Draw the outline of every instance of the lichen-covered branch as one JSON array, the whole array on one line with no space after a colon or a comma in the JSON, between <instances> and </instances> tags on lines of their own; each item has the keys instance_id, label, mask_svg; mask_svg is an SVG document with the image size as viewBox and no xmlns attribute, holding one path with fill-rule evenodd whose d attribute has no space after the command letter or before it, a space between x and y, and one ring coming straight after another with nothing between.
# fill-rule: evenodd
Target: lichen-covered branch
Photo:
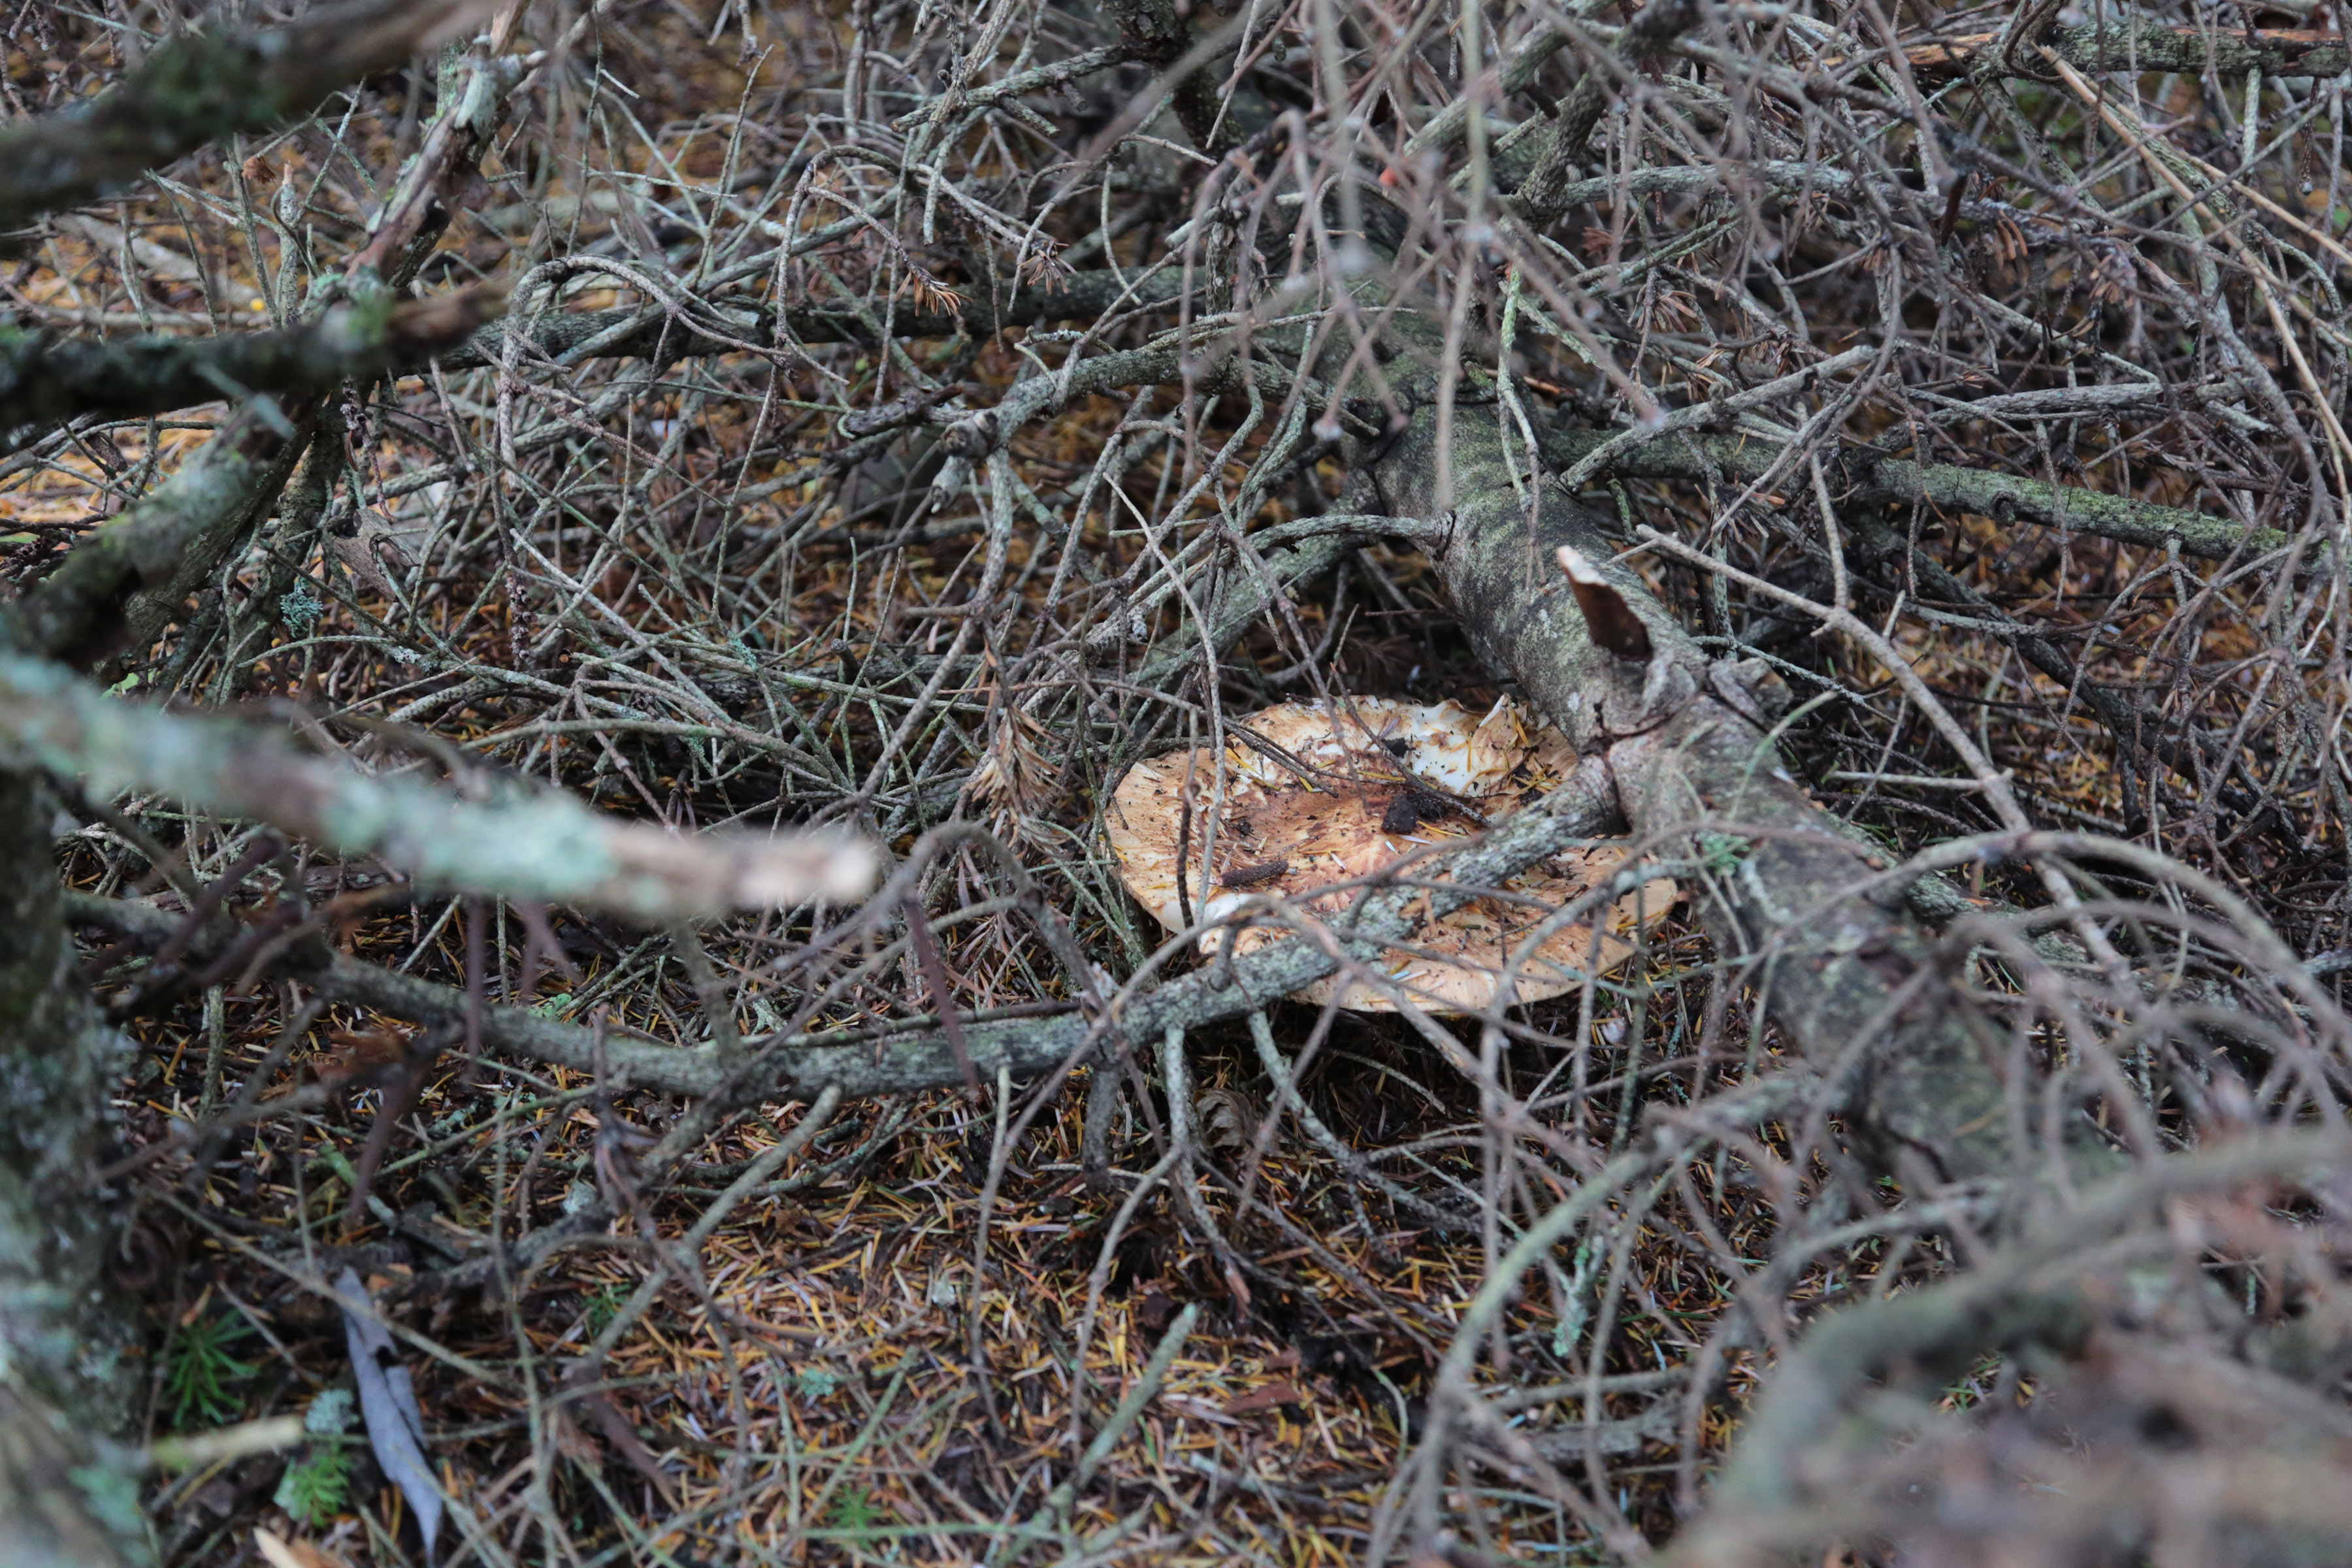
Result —
<instances>
[{"instance_id":1,"label":"lichen-covered branch","mask_svg":"<svg viewBox=\"0 0 2352 1568\"><path fill-rule=\"evenodd\" d=\"M1086 271L1040 284L1020 284L1002 301L979 294L952 310L898 309L877 315L790 306L779 315L766 303L708 322L659 307L632 307L572 313L526 311L477 331L461 346L435 356L446 372L479 368L501 363L509 332L524 334L519 348L527 362L542 358L565 363L593 357L701 357L746 353L745 345L774 342L780 330L802 344L877 342L877 326L906 339L987 337L1005 328L1064 320L1094 322L1109 310L1157 308L1175 300L1182 280L1181 269L1165 266L1147 274Z\"/></svg>"},{"instance_id":2,"label":"lichen-covered branch","mask_svg":"<svg viewBox=\"0 0 2352 1568\"><path fill-rule=\"evenodd\" d=\"M414 366L463 341L499 310L496 292L469 290L404 303L378 292L334 306L317 318L281 331L202 338L154 337L58 340L38 331L0 331L0 429L22 433L86 416L112 419L137 417L222 400L241 403L260 393L292 401L328 395L342 383Z\"/></svg>"},{"instance_id":3,"label":"lichen-covered branch","mask_svg":"<svg viewBox=\"0 0 2352 1568\"><path fill-rule=\"evenodd\" d=\"M1851 502L1885 506L1919 504L1945 516L1970 513L2091 534L2160 550L2176 542L2182 553L2205 559L2244 562L2282 551L2291 540L2277 530L2251 529L2206 513L1999 472L1948 464L1927 464L1849 448L1835 468L1835 494ZM1753 437L1675 434L1612 452L1604 467L1619 477L1703 481L1713 474L1741 480L1759 479L1780 459L1780 447ZM1556 430L1543 434L1541 451L1548 467L1571 468L1622 432Z\"/></svg>"},{"instance_id":4,"label":"lichen-covered branch","mask_svg":"<svg viewBox=\"0 0 2352 1568\"><path fill-rule=\"evenodd\" d=\"M2121 693L2082 679L2076 662L2047 637L1992 609L1938 562L1908 547L1905 532L1871 510L1923 504L1940 513L1979 512L2008 521L2026 518L2147 547L2175 541L2184 554L2227 560L2285 548L2287 536L2270 530L2251 531L2203 513L1953 465L1922 465L1864 450L1851 450L1834 466L1833 498L1852 509L1846 519L1859 559L1884 563L1899 581L1915 577L1930 603L1965 609L2041 672L2084 702L2124 746L2200 783L2197 752L2210 750ZM1564 431L1549 435L1541 447L1547 461L1575 468L1600 454L1601 470L1623 478L1754 480L1766 476L1780 455L1778 446L1748 437L1664 433L1654 439L1627 441L1625 433ZM2247 813L2255 805L2242 788L2225 784L2222 791L2233 809Z\"/></svg>"},{"instance_id":5,"label":"lichen-covered branch","mask_svg":"<svg viewBox=\"0 0 2352 1568\"><path fill-rule=\"evenodd\" d=\"M138 1470L117 1447L107 1440L89 1413L63 1410L34 1394L17 1376L0 1373L0 1568L146 1568L154 1559L140 1505Z\"/></svg>"},{"instance_id":6,"label":"lichen-covered branch","mask_svg":"<svg viewBox=\"0 0 2352 1568\"><path fill-rule=\"evenodd\" d=\"M1668 1561L1681 1568L1708 1568L1782 1560L1777 1553L1834 1535L1856 1460L1917 1440L1904 1406L1868 1403L1874 1392L1938 1389L1987 1354L2031 1345L2059 1355L2072 1355L2108 1320L2132 1318L2120 1281L2140 1259L2105 1248L2180 1198L2339 1167L2352 1151L2341 1131L2306 1131L2176 1155L2116 1177L2078 1196L2068 1212L1950 1281L1835 1311L1811 1328L1792 1354L1782 1357L1742 1432L1703 1522L1678 1540ZM2258 1438L2305 1450L2340 1436L2342 1415L2252 1367L2241 1367L2232 1381L2267 1417ZM2248 1510L2249 1524L2264 1528L2260 1504ZM2271 1515L2272 1528L2294 1517L2284 1510ZM2162 1277L2141 1265L2138 1280ZM2257 1554L2243 1561L2301 1560Z\"/></svg>"},{"instance_id":7,"label":"lichen-covered branch","mask_svg":"<svg viewBox=\"0 0 2352 1568\"><path fill-rule=\"evenodd\" d=\"M1608 574L1643 622L1655 652L1640 665L1596 644L1553 557L1562 542L1598 561L1613 553L1597 519L1580 507L1552 499L1535 529L1510 482L1511 460L1494 405L1456 407L1449 458L1455 488L1455 534L1433 554L1451 602L1485 662L1519 683L1585 753L1601 758L1638 840L1707 867L1698 903L1724 956L1755 963L1760 994L1818 1071L1855 1086L1848 1102L1864 1136L1886 1161L1904 1146L1927 1154L1953 1176L2004 1170L2012 1160L1998 1081L1931 952L1932 942L1889 892L1883 900L1851 891L1870 871L1865 852L1833 826L1783 768L1767 734L1786 691L1764 670L1708 660L1630 571ZM1435 504L1440 462L1434 409L1427 407L1375 468L1382 500L1401 515L1429 515Z\"/></svg>"},{"instance_id":8,"label":"lichen-covered branch","mask_svg":"<svg viewBox=\"0 0 2352 1568\"><path fill-rule=\"evenodd\" d=\"M1580 79L1547 130L1530 172L1517 193L1528 219L1540 226L1552 222L1566 209L1565 198L1576 169L1584 159L1589 140L1609 101L1608 70L1597 63ZM1617 42L1621 68L1638 66L1699 23L1703 12L1695 0L1651 0L1627 23Z\"/></svg>"},{"instance_id":9,"label":"lichen-covered branch","mask_svg":"<svg viewBox=\"0 0 2352 1568\"><path fill-rule=\"evenodd\" d=\"M482 1037L488 1049L517 1058L587 1072L608 1070L637 1087L687 1098L722 1096L728 1104L811 1098L830 1088L854 1099L961 1085L969 1066L989 1079L1001 1069L1023 1080L1055 1070L1086 1050L1098 1026L1081 1016L966 1022L961 1027L964 1055L961 1058L941 1028L926 1025L799 1036L752 1042L740 1061L724 1061L716 1050L677 1048L590 1029L524 1009L492 1005L480 1009ZM1370 889L1346 913L1265 948L1134 994L1116 1014L1126 1032L1153 1037L1170 1026L1191 1028L1260 1010L1349 963L1375 963L1382 951L1518 871L1608 826L1607 804L1580 774L1561 786L1544 808L1524 811L1450 857L1416 866L1410 887ZM295 951L289 957L321 994L420 1023L463 1017L468 1002L459 990L341 955ZM156 942L178 931L182 918L142 902L68 893L70 918Z\"/></svg>"},{"instance_id":10,"label":"lichen-covered branch","mask_svg":"<svg viewBox=\"0 0 2352 1568\"><path fill-rule=\"evenodd\" d=\"M1181 64L1196 44L1189 6L1181 8L1170 0L1104 0L1103 12L1118 29L1122 46L1131 57L1163 72ZM1207 70L1195 68L1173 85L1173 107L1189 137L1204 152L1215 151L1219 136L1220 100ZM1231 141L1231 126L1225 127L1223 138Z\"/></svg>"},{"instance_id":11,"label":"lichen-covered branch","mask_svg":"<svg viewBox=\"0 0 2352 1568\"><path fill-rule=\"evenodd\" d=\"M0 654L0 762L84 778L100 795L139 788L227 815L261 820L347 855L373 856L428 886L604 909L653 922L754 907L855 899L870 886L876 861L865 846L829 832L685 836L604 816L562 794L512 790L478 802L405 777L377 777L293 751L274 736L236 721L180 716L110 698L58 665Z\"/></svg>"},{"instance_id":12,"label":"lichen-covered branch","mask_svg":"<svg viewBox=\"0 0 2352 1568\"><path fill-rule=\"evenodd\" d=\"M2098 22L2053 27L2001 57L2002 32L1970 34L1907 47L1904 52L1913 70L1933 78L1980 73L2042 78L2049 72L2035 45L2050 49L2069 65L2086 72L2211 72L2242 79L2249 70L2276 76L2331 79L2352 66L2352 55L2342 34L2307 30L2263 29L2239 31L2165 25L2125 14Z\"/></svg>"},{"instance_id":13,"label":"lichen-covered branch","mask_svg":"<svg viewBox=\"0 0 2352 1568\"><path fill-rule=\"evenodd\" d=\"M242 363L283 378L297 399L290 418L266 390L248 397L242 411L205 447L127 515L83 542L16 612L0 621L0 640L84 666L149 647L273 506L335 384L352 374L365 375L464 339L503 297L497 289L467 291L429 301L395 304L396 291L411 282L446 212L436 196L456 168L471 167L496 121L499 84L512 85L515 61L471 58L450 83L420 153L333 291L345 301L285 332L164 350L147 343L120 358L83 344L66 352L58 373L120 388L123 371L145 369L208 385L214 396L235 389L228 370ZM321 11L310 21L352 30L362 50L389 47L378 35L394 24L363 5ZM411 26L451 27L471 14L471 1L434 0L404 15ZM57 389L38 353L28 350L16 377L19 385ZM331 55L341 41L312 39L310 44Z\"/></svg>"},{"instance_id":14,"label":"lichen-covered branch","mask_svg":"<svg viewBox=\"0 0 2352 1568\"><path fill-rule=\"evenodd\" d=\"M97 1566L132 1562L144 1555L143 1533L135 1507L125 1519L92 1502L109 1488L127 1496L134 1484L104 1464L93 1440L128 1417L138 1393L135 1321L106 1284L103 1266L113 1225L89 1181L104 1140L121 1041L104 1024L79 983L61 913L47 826L53 808L34 774L0 764L0 1091L10 1110L0 1121L0 1561Z\"/></svg>"},{"instance_id":15,"label":"lichen-covered branch","mask_svg":"<svg viewBox=\"0 0 2352 1568\"><path fill-rule=\"evenodd\" d=\"M485 1009L485 1041L530 1059L593 1071L600 1059L640 1086L688 1097L721 1096L726 1103L812 1098L827 1088L861 1098L965 1083L965 1059L985 1078L1006 1069L1018 1080L1054 1071L1076 1058L1100 1031L1084 1016L972 1023L962 1026L964 1058L937 1026L866 1032L850 1043L822 1036L770 1041L739 1067L721 1062L717 1054L597 1038L592 1031L514 1009ZM1385 947L1409 939L1424 918L1440 918L1486 889L1606 826L1606 805L1581 776L1561 786L1548 808L1522 812L1455 855L1416 869L1415 887L1371 889L1342 916L1259 950L1135 994L1116 1014L1118 1026L1132 1037L1154 1038L1169 1027L1192 1028L1264 1008L1349 963L1375 963ZM466 999L447 987L339 957L312 982L336 998L416 1020L458 1016Z\"/></svg>"},{"instance_id":16,"label":"lichen-covered branch","mask_svg":"<svg viewBox=\"0 0 2352 1568\"><path fill-rule=\"evenodd\" d=\"M268 396L253 398L163 483L126 511L79 542L63 562L26 597L0 609L0 644L89 668L122 650L143 651L207 576L228 545L250 530L283 484L308 437Z\"/></svg>"},{"instance_id":17,"label":"lichen-covered branch","mask_svg":"<svg viewBox=\"0 0 2352 1568\"><path fill-rule=\"evenodd\" d=\"M226 136L273 130L310 113L334 89L401 63L488 11L487 0L352 0L318 8L288 27L261 31L233 29L191 35L163 46L121 83L84 105L0 130L0 227L18 226L40 214L120 191L144 174Z\"/></svg>"}]
</instances>

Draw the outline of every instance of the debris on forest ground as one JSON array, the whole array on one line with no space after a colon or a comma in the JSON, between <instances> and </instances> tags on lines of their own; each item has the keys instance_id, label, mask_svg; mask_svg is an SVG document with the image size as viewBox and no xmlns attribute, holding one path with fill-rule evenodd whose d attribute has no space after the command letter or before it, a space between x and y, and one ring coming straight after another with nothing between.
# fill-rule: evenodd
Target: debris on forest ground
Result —
<instances>
[{"instance_id":1,"label":"debris on forest ground","mask_svg":"<svg viewBox=\"0 0 2352 1568\"><path fill-rule=\"evenodd\" d=\"M257 1553L268 1568L348 1568L345 1560L312 1542L282 1537L265 1526L254 1531L254 1543Z\"/></svg>"},{"instance_id":2,"label":"debris on forest ground","mask_svg":"<svg viewBox=\"0 0 2352 1568\"><path fill-rule=\"evenodd\" d=\"M1465 837L1541 801L1577 764L1567 739L1507 695L1482 717L1450 700L1428 707L1373 697L1336 697L1326 705L1283 704L1232 722L1223 756L1204 746L1137 763L1118 785L1108 815L1110 840L1128 889L1171 931L1210 922L1199 948L1209 958L1226 952L1225 918L1286 903L1311 915L1337 914L1366 882L1412 865L1432 845ZM1360 1011L1393 1011L1400 993L1433 1013L1475 1012L1491 1005L1507 972L1517 1002L1553 998L1616 968L1635 952L1638 934L1661 920L1678 897L1672 879L1651 878L1590 912L1623 858L1621 848L1597 845L1565 852L1507 880L1499 891L1426 924L1412 949L1390 949L1385 982L1336 973L1299 992L1300 1000ZM1229 951L1237 958L1291 934L1279 918L1234 929ZM1571 921L1555 917L1581 899L1586 909ZM1513 969L1518 948L1532 936L1539 942Z\"/></svg>"},{"instance_id":3,"label":"debris on forest ground","mask_svg":"<svg viewBox=\"0 0 2352 1568\"><path fill-rule=\"evenodd\" d=\"M326 119L194 156L31 230L0 350L28 425L0 468L0 609L59 594L201 487L170 575L83 599L112 684L186 736L206 710L300 729L302 759L497 804L544 780L617 831L856 829L895 857L892 900L656 916L466 893L513 844L462 854L444 892L309 830L278 837L159 782L127 796L0 768L26 966L93 1024L79 1053L26 1030L28 1071L89 1064L81 1116L10 1151L62 1332L11 1339L0 1394L53 1344L147 1381L148 1470L76 1469L51 1498L119 1507L170 1568L410 1568L409 1502L365 1450L331 1279L354 1264L382 1405L469 1555L575 1563L1879 1562L2336 1562L2345 1538L2343 1149L2283 1142L2340 1117L2347 1074L2342 810L2342 33L2243 31L2182 5L2074 23L2038 5L1982 33L1980 12L1651 4L1576 28L1540 7L1347 9L1342 26L1174 5L599 5L506 6L480 43L352 86ZM1673 920L1595 845L1496 890L1507 841L1602 829L1527 717L1516 801L1324 740L1402 706L1340 698L1303 743L1231 716L1311 690L1460 704L1591 716L1529 672L1590 636L1610 687L1702 669L1756 769L1847 829L1832 855L1728 805L1661 832L1632 768L1584 758L1695 897ZM631 1076L659 1057L758 1071L820 1051L903 1063L1081 1026L1114 1051L1045 1078L891 1093L786 1135L758 1103ZM7 37L13 113L65 127L177 39L226 39L238 6L26 7ZM266 358L341 313L355 261L422 312L510 279L521 308L432 363L270 383ZM1402 906L1450 875L1508 919L1601 928L1536 952L1492 1029L1450 1024ZM1136 758L1177 793L1155 914L1209 956L1169 988L1087 819ZM1220 963L1302 927L1370 1013L1180 1014L1180 999L1272 998ZM1236 798L1297 764L1300 810L1346 805L1366 849L1349 878ZM1924 1121L2015 1155L1954 1180ZM2138 1194L2076 1179L2079 1149L2123 1150ZM1599 970L1640 932L1590 1007L1537 980ZM246 437L309 443L229 486ZM1866 983L1817 1011L1800 994L1828 965ZM2085 1225L2044 1265L2017 1250L2045 1222ZM554 1059L507 1048L528 1026L580 1046ZM1846 886L1912 929L1837 917ZM1911 1048L1935 1018L1969 1021L1948 1054ZM99 1180L49 1183L86 1136ZM1997 775L2041 830L1990 809Z\"/></svg>"},{"instance_id":4,"label":"debris on forest ground","mask_svg":"<svg viewBox=\"0 0 2352 1568\"><path fill-rule=\"evenodd\" d=\"M346 1268L336 1281L366 1430L372 1448L384 1474L397 1485L416 1518L426 1560L430 1562L443 1508L443 1497L424 1448L424 1421L410 1375L383 1320L352 1305L371 1299L356 1270Z\"/></svg>"}]
</instances>

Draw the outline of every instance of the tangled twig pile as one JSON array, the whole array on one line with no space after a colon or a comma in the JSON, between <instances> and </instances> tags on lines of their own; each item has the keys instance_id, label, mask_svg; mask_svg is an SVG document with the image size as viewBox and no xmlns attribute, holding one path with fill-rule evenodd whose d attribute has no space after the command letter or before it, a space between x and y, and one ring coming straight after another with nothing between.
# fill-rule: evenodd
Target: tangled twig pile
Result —
<instances>
[{"instance_id":1,"label":"tangled twig pile","mask_svg":"<svg viewBox=\"0 0 2352 1568\"><path fill-rule=\"evenodd\" d=\"M270 5L14 14L0 173L15 324L0 332L0 1042L16 1113L0 1143L0 1533L57 1561L1230 1560L2323 1563L2343 1561L2352 1306L2345 1297L2347 640L2346 43L2330 13L1727 4L1436 5L957 0ZM1474 785L1414 760L1421 713L1511 717Z\"/></svg>"}]
</instances>

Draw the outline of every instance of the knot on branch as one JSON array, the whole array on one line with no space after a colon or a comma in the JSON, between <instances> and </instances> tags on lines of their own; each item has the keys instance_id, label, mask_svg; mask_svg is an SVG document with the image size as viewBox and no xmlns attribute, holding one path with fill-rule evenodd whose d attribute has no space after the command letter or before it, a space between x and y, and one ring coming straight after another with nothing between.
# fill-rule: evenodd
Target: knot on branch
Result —
<instances>
[{"instance_id":1,"label":"knot on branch","mask_svg":"<svg viewBox=\"0 0 2352 1568\"><path fill-rule=\"evenodd\" d=\"M998 445L1000 424L994 410L982 410L949 426L939 439L939 449L948 457L975 461L989 455Z\"/></svg>"},{"instance_id":2,"label":"knot on branch","mask_svg":"<svg viewBox=\"0 0 2352 1568\"><path fill-rule=\"evenodd\" d=\"M924 418L939 404L949 401L966 390L961 383L951 383L933 388L911 392L878 407L853 412L840 417L837 427L845 437L860 438L892 430Z\"/></svg>"}]
</instances>

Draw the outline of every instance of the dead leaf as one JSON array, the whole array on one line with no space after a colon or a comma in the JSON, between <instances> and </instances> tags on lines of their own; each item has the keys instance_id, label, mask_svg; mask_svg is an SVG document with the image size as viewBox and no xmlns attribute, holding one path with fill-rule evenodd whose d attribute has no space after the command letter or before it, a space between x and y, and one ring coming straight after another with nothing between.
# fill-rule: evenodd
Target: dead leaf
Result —
<instances>
[{"instance_id":1,"label":"dead leaf","mask_svg":"<svg viewBox=\"0 0 2352 1568\"><path fill-rule=\"evenodd\" d=\"M328 1037L333 1049L312 1056L309 1063L319 1083L331 1089L373 1086L406 1063L409 1052L409 1033L378 1029L361 1032L331 1030Z\"/></svg>"},{"instance_id":2,"label":"dead leaf","mask_svg":"<svg viewBox=\"0 0 2352 1568\"><path fill-rule=\"evenodd\" d=\"M1261 1110L1245 1091L1231 1087L1212 1087L1202 1090L1196 1098L1195 1109L1204 1146L1244 1152L1254 1146L1262 1122Z\"/></svg>"},{"instance_id":3,"label":"dead leaf","mask_svg":"<svg viewBox=\"0 0 2352 1568\"><path fill-rule=\"evenodd\" d=\"M371 1300L357 1271L347 1267L336 1280L370 1444L384 1474L397 1485L417 1517L426 1561L430 1561L445 1500L424 1447L424 1424L409 1373L383 1320L371 1310L352 1305Z\"/></svg>"},{"instance_id":4,"label":"dead leaf","mask_svg":"<svg viewBox=\"0 0 2352 1568\"><path fill-rule=\"evenodd\" d=\"M255 1545L261 1557L272 1568L350 1568L347 1560L313 1543L299 1540L288 1541L264 1526L255 1530Z\"/></svg>"},{"instance_id":5,"label":"dead leaf","mask_svg":"<svg viewBox=\"0 0 2352 1568\"><path fill-rule=\"evenodd\" d=\"M1261 1412L1282 1405L1304 1405L1307 1397L1293 1383L1276 1382L1235 1397L1223 1405L1223 1413L1231 1417Z\"/></svg>"}]
</instances>

